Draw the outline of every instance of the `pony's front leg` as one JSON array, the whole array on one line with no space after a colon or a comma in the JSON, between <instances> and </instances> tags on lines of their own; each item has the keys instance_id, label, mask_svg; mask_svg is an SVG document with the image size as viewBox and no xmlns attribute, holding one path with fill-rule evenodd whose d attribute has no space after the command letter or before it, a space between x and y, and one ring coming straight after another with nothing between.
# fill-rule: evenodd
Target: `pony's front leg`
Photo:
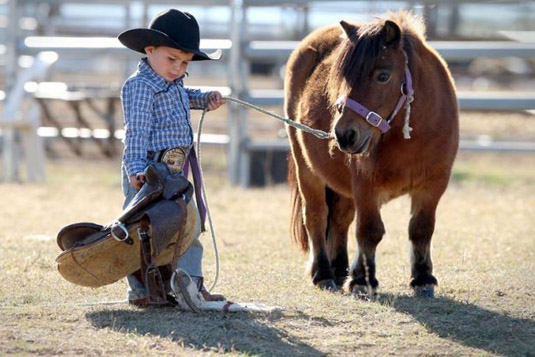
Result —
<instances>
[{"instance_id":1,"label":"pony's front leg","mask_svg":"<svg viewBox=\"0 0 535 357\"><path fill-rule=\"evenodd\" d=\"M361 197L357 201L357 227L356 231L358 247L358 250L350 268L349 275L344 286L346 291L350 292L355 297L373 297L379 284L376 275L375 254L377 246L381 240L385 232L384 227L376 201L371 197L368 199Z\"/></svg>"},{"instance_id":2,"label":"pony's front leg","mask_svg":"<svg viewBox=\"0 0 535 357\"><path fill-rule=\"evenodd\" d=\"M439 200L443 193L447 184L447 179L444 187L434 184L434 191L422 190L411 194L412 201L411 208L411 217L409 225L409 237L411 244L411 280L410 285L414 290L415 296L421 296L434 297L434 288L437 284L437 280L433 275L433 266L431 256L431 241L435 225L435 218L436 210Z\"/></svg>"},{"instance_id":3,"label":"pony's front leg","mask_svg":"<svg viewBox=\"0 0 535 357\"><path fill-rule=\"evenodd\" d=\"M336 285L340 287L344 284L348 274L348 262L347 243L349 226L350 226L355 217L355 209L353 199L344 196L335 192L329 188L326 188L326 200L328 208L328 224L326 242L328 255L330 262L331 268L335 277Z\"/></svg>"}]
</instances>

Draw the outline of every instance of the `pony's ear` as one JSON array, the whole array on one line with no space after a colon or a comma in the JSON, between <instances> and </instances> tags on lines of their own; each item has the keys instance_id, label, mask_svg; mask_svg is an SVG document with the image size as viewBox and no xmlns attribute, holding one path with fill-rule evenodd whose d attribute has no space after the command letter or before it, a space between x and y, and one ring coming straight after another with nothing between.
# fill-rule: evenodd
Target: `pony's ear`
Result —
<instances>
[{"instance_id":1,"label":"pony's ear","mask_svg":"<svg viewBox=\"0 0 535 357\"><path fill-rule=\"evenodd\" d=\"M356 30L355 26L352 25L343 20L339 22L343 30L348 38L352 38L354 35L356 31Z\"/></svg>"},{"instance_id":2,"label":"pony's ear","mask_svg":"<svg viewBox=\"0 0 535 357\"><path fill-rule=\"evenodd\" d=\"M383 30L383 35L384 45L388 47L395 47L399 44L401 37L401 31L399 27L395 22L388 20L387 20L384 25Z\"/></svg>"}]
</instances>

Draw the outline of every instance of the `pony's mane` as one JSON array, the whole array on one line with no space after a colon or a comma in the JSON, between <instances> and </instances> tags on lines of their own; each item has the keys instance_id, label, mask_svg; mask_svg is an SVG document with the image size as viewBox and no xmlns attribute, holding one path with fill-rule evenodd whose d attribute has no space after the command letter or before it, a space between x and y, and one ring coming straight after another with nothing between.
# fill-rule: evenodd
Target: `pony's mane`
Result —
<instances>
[{"instance_id":1,"label":"pony's mane","mask_svg":"<svg viewBox=\"0 0 535 357\"><path fill-rule=\"evenodd\" d=\"M391 11L387 12L386 16L384 20L390 20L396 22L400 28L403 34L407 35L414 39L418 39L421 41L425 41L426 31L425 22L422 17L411 12L406 10L401 10L393 12Z\"/></svg>"},{"instance_id":2,"label":"pony's mane","mask_svg":"<svg viewBox=\"0 0 535 357\"><path fill-rule=\"evenodd\" d=\"M377 18L373 21L359 26L352 34L342 40L335 54L336 58L329 77L331 81L338 84L345 83L351 87L355 87L360 82L366 79L371 73L374 68L376 62L384 48L382 33L383 27L386 20L390 20L396 23L399 27L401 31L401 45L410 57L411 49L416 41L424 41L425 37L425 26L422 18L407 11L402 10L395 12L390 12L383 18Z\"/></svg>"}]
</instances>

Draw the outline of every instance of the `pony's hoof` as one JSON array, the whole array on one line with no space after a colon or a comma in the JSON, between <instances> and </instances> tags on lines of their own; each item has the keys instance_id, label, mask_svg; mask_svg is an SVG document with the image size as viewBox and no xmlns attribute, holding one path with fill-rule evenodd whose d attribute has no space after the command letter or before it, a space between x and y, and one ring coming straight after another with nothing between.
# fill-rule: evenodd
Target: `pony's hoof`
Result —
<instances>
[{"instance_id":1,"label":"pony's hoof","mask_svg":"<svg viewBox=\"0 0 535 357\"><path fill-rule=\"evenodd\" d=\"M335 283L339 289L342 289L346 280L347 277L345 276L338 276L334 278Z\"/></svg>"},{"instance_id":2,"label":"pony's hoof","mask_svg":"<svg viewBox=\"0 0 535 357\"><path fill-rule=\"evenodd\" d=\"M417 297L430 298L434 298L434 294L435 286L432 284L425 284L427 285L415 286L414 289L414 296Z\"/></svg>"},{"instance_id":3,"label":"pony's hoof","mask_svg":"<svg viewBox=\"0 0 535 357\"><path fill-rule=\"evenodd\" d=\"M375 289L370 286L364 285L355 285L352 289L351 294L353 298L361 300L365 300L370 301L376 298L377 294L376 289Z\"/></svg>"},{"instance_id":4,"label":"pony's hoof","mask_svg":"<svg viewBox=\"0 0 535 357\"><path fill-rule=\"evenodd\" d=\"M318 281L316 284L320 289L325 290L332 292L336 292L340 290L333 279L326 279L324 280Z\"/></svg>"}]
</instances>

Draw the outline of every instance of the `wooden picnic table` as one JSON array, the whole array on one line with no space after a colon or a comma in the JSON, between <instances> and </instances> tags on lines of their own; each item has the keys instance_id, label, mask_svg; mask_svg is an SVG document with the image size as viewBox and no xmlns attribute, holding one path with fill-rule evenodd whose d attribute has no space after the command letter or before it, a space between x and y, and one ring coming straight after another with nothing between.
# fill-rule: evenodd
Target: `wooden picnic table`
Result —
<instances>
[{"instance_id":1,"label":"wooden picnic table","mask_svg":"<svg viewBox=\"0 0 535 357\"><path fill-rule=\"evenodd\" d=\"M78 129L88 129L91 133L90 138L100 149L103 154L108 157L112 157L116 155L117 151L117 141L114 135L116 131L116 123L115 119L116 111L116 107L120 100L119 90L112 88L75 88L74 89L47 91L49 90L39 90L33 93L34 98L39 104L45 120L58 130L58 135L64 140L74 153L80 156L82 155L82 139L80 135L76 138L65 136L63 133L64 126L58 116L51 108L52 102L57 101L65 103L71 109L76 121ZM81 109L85 105L99 118L103 120L109 133L108 138L104 140L94 135L94 127ZM100 100L105 102L105 109L103 110L95 103Z\"/></svg>"}]
</instances>

